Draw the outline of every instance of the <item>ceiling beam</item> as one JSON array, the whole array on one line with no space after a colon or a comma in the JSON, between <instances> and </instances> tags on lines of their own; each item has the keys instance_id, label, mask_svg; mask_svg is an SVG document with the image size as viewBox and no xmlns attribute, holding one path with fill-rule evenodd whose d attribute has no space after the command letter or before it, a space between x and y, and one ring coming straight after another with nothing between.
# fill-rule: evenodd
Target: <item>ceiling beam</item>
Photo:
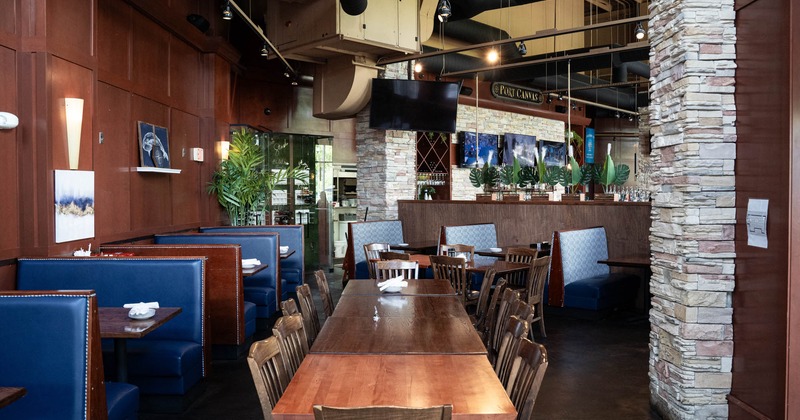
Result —
<instances>
[{"instance_id":1,"label":"ceiling beam","mask_svg":"<svg viewBox=\"0 0 800 420\"><path fill-rule=\"evenodd\" d=\"M608 12L611 12L612 10L611 2L608 0L586 0L586 2L598 7Z\"/></svg>"}]
</instances>

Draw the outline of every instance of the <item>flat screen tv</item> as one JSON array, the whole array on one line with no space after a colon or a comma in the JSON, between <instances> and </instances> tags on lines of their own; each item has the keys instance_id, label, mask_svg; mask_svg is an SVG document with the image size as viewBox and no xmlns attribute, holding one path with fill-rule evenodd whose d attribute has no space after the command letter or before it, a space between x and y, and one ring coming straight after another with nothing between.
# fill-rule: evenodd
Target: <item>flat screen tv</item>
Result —
<instances>
[{"instance_id":1,"label":"flat screen tv","mask_svg":"<svg viewBox=\"0 0 800 420\"><path fill-rule=\"evenodd\" d=\"M460 83L411 80L381 79L373 79L370 109L370 118L369 127L374 129L443 132L454 133L456 128L457 105L460 88Z\"/></svg>"},{"instance_id":2,"label":"flat screen tv","mask_svg":"<svg viewBox=\"0 0 800 420\"><path fill-rule=\"evenodd\" d=\"M504 138L503 164L508 165L512 164L515 157L521 166L535 166L535 157L534 150L538 147L536 137L537 136L509 133L505 133Z\"/></svg>"},{"instance_id":3,"label":"flat screen tv","mask_svg":"<svg viewBox=\"0 0 800 420\"><path fill-rule=\"evenodd\" d=\"M481 167L487 162L491 166L496 166L498 163L498 144L499 136L495 134L478 133L477 139L475 132L462 132L460 136L461 148L460 167Z\"/></svg>"}]
</instances>

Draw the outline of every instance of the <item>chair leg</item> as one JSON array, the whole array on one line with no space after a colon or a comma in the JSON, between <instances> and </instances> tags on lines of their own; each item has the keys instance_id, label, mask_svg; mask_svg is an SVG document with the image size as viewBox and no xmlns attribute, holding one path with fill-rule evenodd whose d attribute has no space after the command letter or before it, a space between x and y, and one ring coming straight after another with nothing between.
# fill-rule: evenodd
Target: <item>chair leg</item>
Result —
<instances>
[{"instance_id":1,"label":"chair leg","mask_svg":"<svg viewBox=\"0 0 800 420\"><path fill-rule=\"evenodd\" d=\"M543 302L541 302L536 306L538 306L537 311L538 309L540 331L543 338L546 338L546 334L544 321L543 306Z\"/></svg>"}]
</instances>

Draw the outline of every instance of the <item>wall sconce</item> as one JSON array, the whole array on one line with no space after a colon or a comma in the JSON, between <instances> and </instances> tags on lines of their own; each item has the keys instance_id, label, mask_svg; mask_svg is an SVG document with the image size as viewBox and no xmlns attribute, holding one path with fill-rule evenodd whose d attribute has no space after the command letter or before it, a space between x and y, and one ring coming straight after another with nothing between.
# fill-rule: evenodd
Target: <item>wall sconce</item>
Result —
<instances>
[{"instance_id":1,"label":"wall sconce","mask_svg":"<svg viewBox=\"0 0 800 420\"><path fill-rule=\"evenodd\" d=\"M220 146L220 154L222 161L227 160L229 156L230 142L225 140L223 140L219 142Z\"/></svg>"},{"instance_id":2,"label":"wall sconce","mask_svg":"<svg viewBox=\"0 0 800 420\"><path fill-rule=\"evenodd\" d=\"M0 112L0 129L12 129L18 126L19 121L17 116L11 113L5 112Z\"/></svg>"},{"instance_id":3,"label":"wall sconce","mask_svg":"<svg viewBox=\"0 0 800 420\"><path fill-rule=\"evenodd\" d=\"M65 109L69 166L73 170L78 169L83 113L84 100L80 98L65 98Z\"/></svg>"}]
</instances>

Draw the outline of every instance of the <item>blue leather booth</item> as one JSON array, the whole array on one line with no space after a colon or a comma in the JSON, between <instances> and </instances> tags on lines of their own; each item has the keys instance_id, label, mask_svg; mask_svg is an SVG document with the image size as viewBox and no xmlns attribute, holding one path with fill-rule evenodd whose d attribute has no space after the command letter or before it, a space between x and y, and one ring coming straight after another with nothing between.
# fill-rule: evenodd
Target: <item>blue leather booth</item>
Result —
<instances>
[{"instance_id":1,"label":"blue leather booth","mask_svg":"<svg viewBox=\"0 0 800 420\"><path fill-rule=\"evenodd\" d=\"M268 268L244 279L244 301L256 303L256 317L261 318L268 318L278 310L281 299L281 284L277 281L281 274L281 268L279 262L279 235L275 233L233 233L229 234L221 233L195 233L155 235L154 240L156 244L240 244L242 252L242 259L258 258L262 264L268 264Z\"/></svg>"},{"instance_id":2,"label":"blue leather booth","mask_svg":"<svg viewBox=\"0 0 800 420\"><path fill-rule=\"evenodd\" d=\"M450 245L461 244L474 246L475 250L479 250L498 247L496 227L493 222L476 224L448 226L441 226L439 242L440 246L445 244ZM474 265L479 266L492 265L498 258L478 255L474 255ZM471 289L475 290L479 290L483 279L483 273L473 273Z\"/></svg>"},{"instance_id":3,"label":"blue leather booth","mask_svg":"<svg viewBox=\"0 0 800 420\"><path fill-rule=\"evenodd\" d=\"M401 220L389 220L385 221L370 221L349 223L348 246L347 254L345 258L348 269L349 278L358 279L366 279L370 278L367 260L364 250L364 245L371 243L381 243L396 244L403 243L403 228Z\"/></svg>"},{"instance_id":4,"label":"blue leather booth","mask_svg":"<svg viewBox=\"0 0 800 420\"><path fill-rule=\"evenodd\" d=\"M138 386L142 394L171 395L185 395L206 376L207 351L206 342L205 259L193 257L131 257L123 258L88 257L84 258L22 258L18 259L17 286L20 290L90 289L96 290L99 307L122 307L125 303L157 301L162 307L180 307L183 312L156 330L139 339L130 339L127 343L129 382ZM107 377L112 377L116 369L113 354L113 341L103 340L105 359L104 363Z\"/></svg>"},{"instance_id":5,"label":"blue leather booth","mask_svg":"<svg viewBox=\"0 0 800 420\"><path fill-rule=\"evenodd\" d=\"M133 420L138 417L139 391L135 385L107 382L103 387L103 369L97 313L97 298L93 291L14 291L0 292L0 317L3 321L0 334L0 386L25 387L27 392L21 399L0 410L0 419L81 419L108 418L112 420Z\"/></svg>"},{"instance_id":6,"label":"blue leather booth","mask_svg":"<svg viewBox=\"0 0 800 420\"><path fill-rule=\"evenodd\" d=\"M261 226L247 226L235 227L231 226L215 227L203 227L199 230L203 233L250 233L273 232L279 234L279 246L287 246L296 252L287 258L280 260L280 271L282 282L281 290L282 294L281 300L285 300L289 298L289 293L294 293L296 288L304 283L305 273L304 237L305 233L303 225L265 225Z\"/></svg>"},{"instance_id":7,"label":"blue leather booth","mask_svg":"<svg viewBox=\"0 0 800 420\"><path fill-rule=\"evenodd\" d=\"M604 227L589 228L554 232L553 236L551 256L551 271L547 291L548 305L595 310L602 310L632 304L638 290L640 279L635 275L624 273L612 273L607 265L596 262L609 258L606 232Z\"/></svg>"}]
</instances>

